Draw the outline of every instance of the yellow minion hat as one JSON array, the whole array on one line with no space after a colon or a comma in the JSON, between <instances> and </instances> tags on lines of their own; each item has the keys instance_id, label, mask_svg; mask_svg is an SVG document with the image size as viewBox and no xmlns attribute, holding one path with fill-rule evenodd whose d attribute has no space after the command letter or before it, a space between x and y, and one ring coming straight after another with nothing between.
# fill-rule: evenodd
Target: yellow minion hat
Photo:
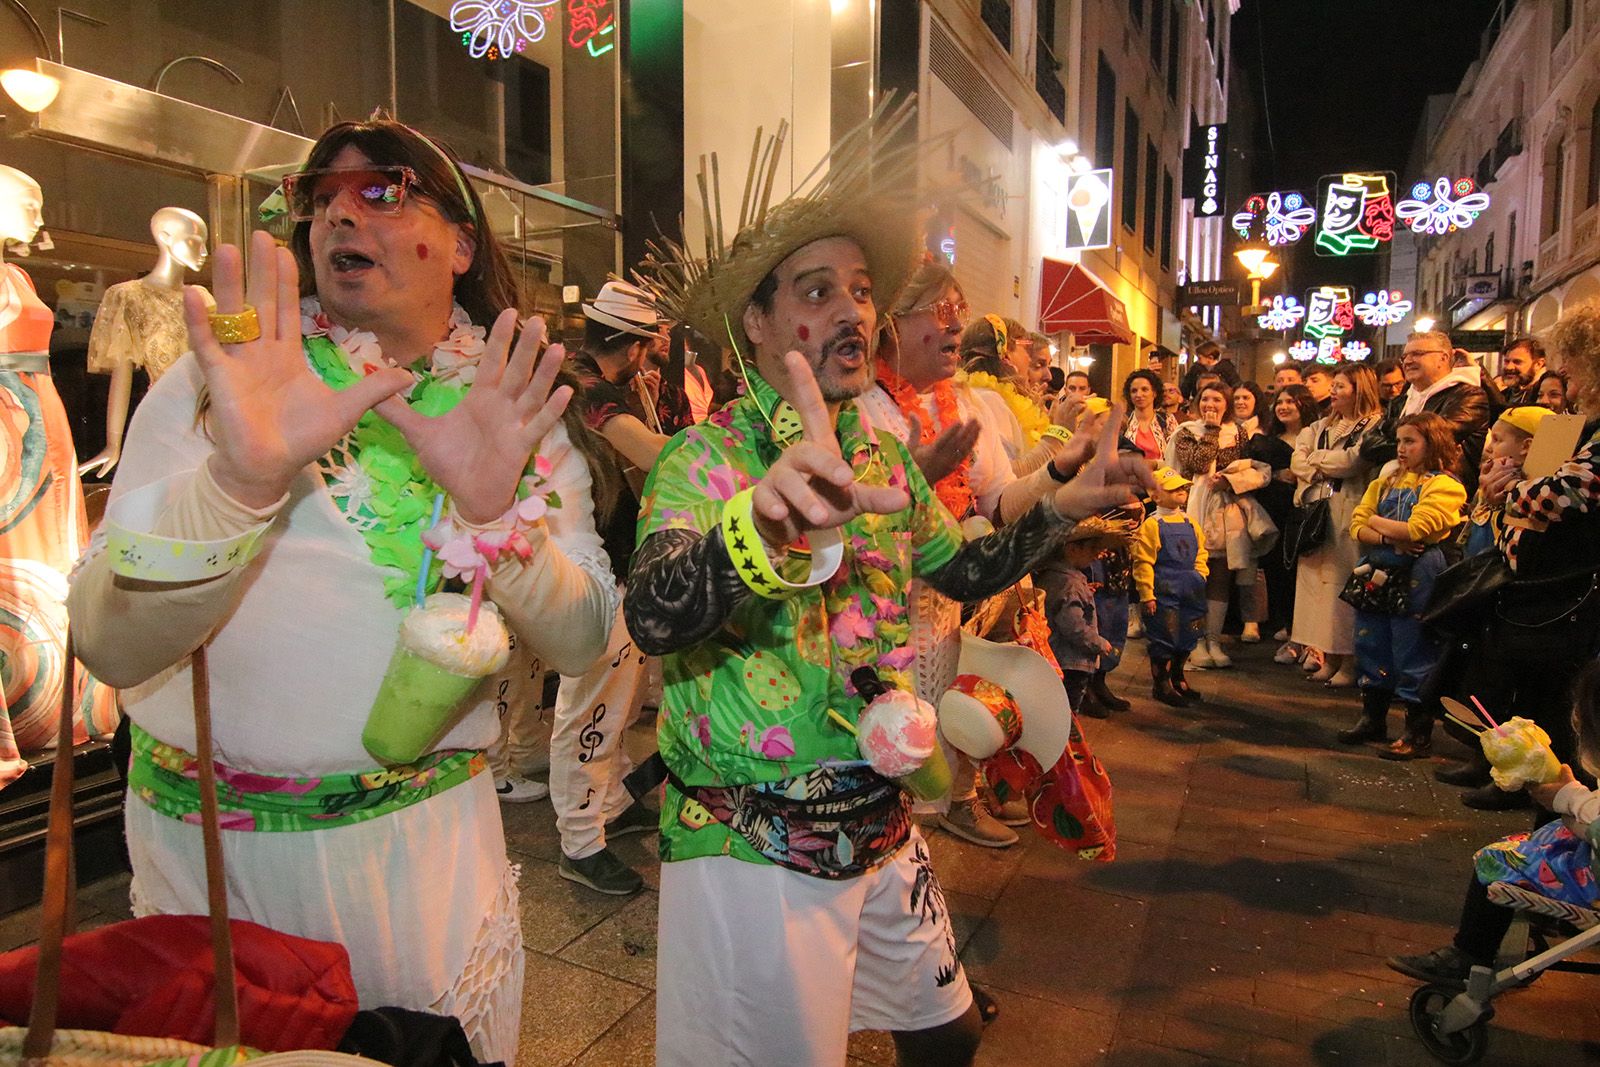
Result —
<instances>
[{"instance_id":1,"label":"yellow minion hat","mask_svg":"<svg viewBox=\"0 0 1600 1067\"><path fill-rule=\"evenodd\" d=\"M1154 478L1158 487L1166 491L1173 491L1191 486L1193 484L1191 480L1184 477L1171 467L1164 466L1154 470Z\"/></svg>"},{"instance_id":2,"label":"yellow minion hat","mask_svg":"<svg viewBox=\"0 0 1600 1067\"><path fill-rule=\"evenodd\" d=\"M1529 435L1535 434L1539 426L1545 418L1555 414L1552 410L1538 406L1521 406L1507 409L1499 417L1497 421L1505 423Z\"/></svg>"}]
</instances>

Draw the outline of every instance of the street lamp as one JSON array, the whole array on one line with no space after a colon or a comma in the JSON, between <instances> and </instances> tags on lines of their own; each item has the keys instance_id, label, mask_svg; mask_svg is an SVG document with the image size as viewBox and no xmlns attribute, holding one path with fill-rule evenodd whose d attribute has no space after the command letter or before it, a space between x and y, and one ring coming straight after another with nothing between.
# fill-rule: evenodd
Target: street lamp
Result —
<instances>
[{"instance_id":1,"label":"street lamp","mask_svg":"<svg viewBox=\"0 0 1600 1067\"><path fill-rule=\"evenodd\" d=\"M1415 332L1422 333L1427 333L1432 331L1436 324L1434 319L1430 317L1417 317L1414 323Z\"/></svg>"},{"instance_id":2,"label":"street lamp","mask_svg":"<svg viewBox=\"0 0 1600 1067\"><path fill-rule=\"evenodd\" d=\"M1273 258L1270 247L1260 241L1251 241L1241 246L1234 253L1236 258L1244 268L1252 285L1251 309L1246 314L1251 313L1260 306L1260 286L1262 282L1272 277L1280 267L1280 263Z\"/></svg>"}]
</instances>

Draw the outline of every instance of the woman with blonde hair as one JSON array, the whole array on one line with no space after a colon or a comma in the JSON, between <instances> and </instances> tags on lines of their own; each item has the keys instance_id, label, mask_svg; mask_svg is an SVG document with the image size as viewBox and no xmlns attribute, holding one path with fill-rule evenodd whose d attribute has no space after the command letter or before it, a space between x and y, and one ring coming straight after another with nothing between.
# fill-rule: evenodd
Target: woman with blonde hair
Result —
<instances>
[{"instance_id":1,"label":"woman with blonde hair","mask_svg":"<svg viewBox=\"0 0 1600 1067\"><path fill-rule=\"evenodd\" d=\"M1326 539L1319 547L1298 557L1296 572L1296 599L1291 641L1307 649L1302 665L1311 673L1311 680L1345 688L1355 683L1354 644L1355 611L1338 598L1360 555L1349 524L1372 473L1358 451L1363 438L1380 423L1382 412L1375 373L1363 364L1345 363L1334 369L1329 413L1299 433L1290 467L1297 479L1295 506L1304 508L1326 500L1329 522Z\"/></svg>"}]
</instances>

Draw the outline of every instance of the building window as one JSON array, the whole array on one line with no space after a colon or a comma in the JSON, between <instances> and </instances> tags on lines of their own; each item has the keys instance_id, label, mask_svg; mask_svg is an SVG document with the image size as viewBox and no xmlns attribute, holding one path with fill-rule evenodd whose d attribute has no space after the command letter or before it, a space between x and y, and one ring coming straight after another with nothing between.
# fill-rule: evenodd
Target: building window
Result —
<instances>
[{"instance_id":1,"label":"building window","mask_svg":"<svg viewBox=\"0 0 1600 1067\"><path fill-rule=\"evenodd\" d=\"M1496 236L1492 231L1488 237L1485 247L1484 256L1484 272L1487 273L1495 271L1495 252Z\"/></svg>"},{"instance_id":2,"label":"building window","mask_svg":"<svg viewBox=\"0 0 1600 1067\"><path fill-rule=\"evenodd\" d=\"M1173 236L1174 232L1174 183L1170 171L1163 170L1162 187L1160 262L1163 269L1168 271L1172 269Z\"/></svg>"},{"instance_id":3,"label":"building window","mask_svg":"<svg viewBox=\"0 0 1600 1067\"><path fill-rule=\"evenodd\" d=\"M1172 11L1169 23L1167 65L1167 93L1171 101L1176 102L1178 96L1180 69L1179 59L1180 39L1180 29L1182 21L1182 9L1178 8Z\"/></svg>"},{"instance_id":4,"label":"building window","mask_svg":"<svg viewBox=\"0 0 1600 1067\"><path fill-rule=\"evenodd\" d=\"M1506 245L1506 256L1508 269L1515 270L1517 258L1517 215L1513 213L1509 216L1508 225L1508 235ZM1513 283L1516 284L1516 279L1512 279Z\"/></svg>"},{"instance_id":5,"label":"building window","mask_svg":"<svg viewBox=\"0 0 1600 1067\"><path fill-rule=\"evenodd\" d=\"M1105 54L1101 52L1098 56L1097 80L1095 161L1099 168L1112 168L1115 163L1115 105L1117 101L1116 76Z\"/></svg>"},{"instance_id":6,"label":"building window","mask_svg":"<svg viewBox=\"0 0 1600 1067\"><path fill-rule=\"evenodd\" d=\"M1157 248L1156 227L1158 208L1157 198L1159 161L1156 148L1152 141L1147 140L1145 152L1143 242L1146 250L1153 253Z\"/></svg>"},{"instance_id":7,"label":"building window","mask_svg":"<svg viewBox=\"0 0 1600 1067\"><path fill-rule=\"evenodd\" d=\"M1144 22L1144 0L1129 0L1129 9L1135 23L1142 26ZM1155 0L1158 4L1161 0Z\"/></svg>"},{"instance_id":8,"label":"building window","mask_svg":"<svg viewBox=\"0 0 1600 1067\"><path fill-rule=\"evenodd\" d=\"M1557 233L1561 225L1565 192L1564 184L1566 165L1566 153L1564 144L1557 143L1546 150L1545 185L1546 190L1543 233L1543 237L1548 238Z\"/></svg>"},{"instance_id":9,"label":"building window","mask_svg":"<svg viewBox=\"0 0 1600 1067\"><path fill-rule=\"evenodd\" d=\"M1010 0L981 0L980 14L983 22L990 30L1004 50L1011 52L1012 28L1012 5Z\"/></svg>"},{"instance_id":10,"label":"building window","mask_svg":"<svg viewBox=\"0 0 1600 1067\"><path fill-rule=\"evenodd\" d=\"M1199 0L1204 14L1206 36L1214 57L1220 59L1217 54L1216 21L1213 0Z\"/></svg>"},{"instance_id":11,"label":"building window","mask_svg":"<svg viewBox=\"0 0 1600 1067\"><path fill-rule=\"evenodd\" d=\"M1600 98L1597 98L1591 117L1590 132L1590 152L1586 198L1586 205L1593 205L1600 201Z\"/></svg>"},{"instance_id":12,"label":"building window","mask_svg":"<svg viewBox=\"0 0 1600 1067\"><path fill-rule=\"evenodd\" d=\"M1136 231L1137 225L1139 154L1141 137L1139 118L1129 101L1125 105L1124 128L1123 172L1119 177L1122 184L1122 223L1130 231Z\"/></svg>"},{"instance_id":13,"label":"building window","mask_svg":"<svg viewBox=\"0 0 1600 1067\"><path fill-rule=\"evenodd\" d=\"M1557 0L1555 7L1556 26L1554 39L1559 43L1572 25L1574 12L1574 0Z\"/></svg>"},{"instance_id":14,"label":"building window","mask_svg":"<svg viewBox=\"0 0 1600 1067\"><path fill-rule=\"evenodd\" d=\"M1479 188L1483 188L1490 184L1495 178L1495 171L1492 151L1484 154L1479 161L1476 176L1476 181Z\"/></svg>"},{"instance_id":15,"label":"building window","mask_svg":"<svg viewBox=\"0 0 1600 1067\"><path fill-rule=\"evenodd\" d=\"M1056 119L1064 124L1066 115L1066 92L1058 73L1061 65L1057 59L1054 48L1055 32L1055 0L1037 0L1036 91Z\"/></svg>"}]
</instances>

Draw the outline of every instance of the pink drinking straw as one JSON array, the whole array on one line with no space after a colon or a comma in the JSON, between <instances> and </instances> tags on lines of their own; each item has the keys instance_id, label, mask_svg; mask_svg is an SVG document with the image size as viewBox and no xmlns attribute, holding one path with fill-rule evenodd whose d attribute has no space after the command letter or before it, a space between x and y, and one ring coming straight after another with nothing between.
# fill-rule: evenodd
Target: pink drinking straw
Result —
<instances>
[{"instance_id":1,"label":"pink drinking straw","mask_svg":"<svg viewBox=\"0 0 1600 1067\"><path fill-rule=\"evenodd\" d=\"M487 569L487 565L481 565L475 572L471 590L469 612L466 624L466 631L469 635L474 630L479 614L482 601Z\"/></svg>"},{"instance_id":2,"label":"pink drinking straw","mask_svg":"<svg viewBox=\"0 0 1600 1067\"><path fill-rule=\"evenodd\" d=\"M1498 725L1475 695L1470 697L1472 703L1482 718L1493 728L1498 728Z\"/></svg>"}]
</instances>

